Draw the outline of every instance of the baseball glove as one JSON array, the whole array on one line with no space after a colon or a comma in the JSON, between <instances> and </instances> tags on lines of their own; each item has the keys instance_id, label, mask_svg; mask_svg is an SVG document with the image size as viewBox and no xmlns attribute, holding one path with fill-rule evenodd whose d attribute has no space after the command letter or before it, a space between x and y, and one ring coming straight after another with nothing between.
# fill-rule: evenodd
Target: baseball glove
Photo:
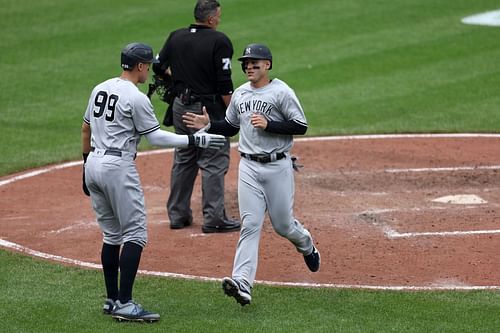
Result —
<instances>
[{"instance_id":1,"label":"baseball glove","mask_svg":"<svg viewBox=\"0 0 500 333\"><path fill-rule=\"evenodd\" d=\"M301 170L299 169L304 167L304 166L300 164L298 164L298 157L295 156L291 156L292 165L294 170L298 172Z\"/></svg>"}]
</instances>

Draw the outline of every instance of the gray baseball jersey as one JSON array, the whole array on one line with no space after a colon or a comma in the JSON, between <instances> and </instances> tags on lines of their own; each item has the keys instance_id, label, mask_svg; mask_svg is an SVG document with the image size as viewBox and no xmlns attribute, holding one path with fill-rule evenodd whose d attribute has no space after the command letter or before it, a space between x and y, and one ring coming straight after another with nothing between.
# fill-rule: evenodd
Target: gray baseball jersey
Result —
<instances>
[{"instance_id":1,"label":"gray baseball jersey","mask_svg":"<svg viewBox=\"0 0 500 333\"><path fill-rule=\"evenodd\" d=\"M268 213L273 227L277 233L290 241L301 254L310 254L313 248L313 241L309 231L293 216L294 186L294 173L291 160L288 153L293 146L293 136L271 133L259 128L255 128L251 123L251 115L256 112L264 115L268 120L277 121L287 121L291 120L307 126L305 115L296 95L288 85L279 79L273 79L269 84L260 88L254 88L247 82L235 90L226 113L226 121L240 129L239 150L245 154L263 154L286 153L285 158L265 162L261 162L242 157L239 165L238 196L240 215L242 222L241 232L235 255L232 276L239 282L241 287L249 291L253 286L257 269L260 235L266 212Z\"/></svg>"},{"instance_id":2,"label":"gray baseball jersey","mask_svg":"<svg viewBox=\"0 0 500 333\"><path fill-rule=\"evenodd\" d=\"M83 120L91 126L91 145L94 149L89 155L85 168L86 178L86 183L90 191L93 207L96 213L97 220L103 233L104 242L113 245L118 245L128 242L133 242L141 246L145 245L147 241L146 222L144 196L134 158L140 140L140 136L157 130L160 126L154 114L152 105L147 97L132 82L119 78L112 78L96 86L92 91ZM120 156L105 153L110 150L119 152Z\"/></svg>"},{"instance_id":3,"label":"gray baseball jersey","mask_svg":"<svg viewBox=\"0 0 500 333\"><path fill-rule=\"evenodd\" d=\"M84 117L84 121L90 124L92 130L91 145L92 147L104 149L115 149L132 153L136 153L141 136L154 131L160 128L159 123L154 113L152 104L145 94L142 93L132 82L119 78L112 78L96 86L92 92Z\"/></svg>"},{"instance_id":4,"label":"gray baseball jersey","mask_svg":"<svg viewBox=\"0 0 500 333\"><path fill-rule=\"evenodd\" d=\"M231 101L226 113L226 120L231 124L240 129L239 149L241 153L256 154L282 152L287 152L292 148L293 142L293 135L278 135L266 132L261 129L254 128L250 121L250 114L257 112L262 114L269 120L276 121L293 120L296 122L307 126L307 122L303 110L297 97L293 90L284 82L275 78L270 83L263 87L256 89L252 87L248 82L237 88L233 94Z\"/></svg>"}]
</instances>

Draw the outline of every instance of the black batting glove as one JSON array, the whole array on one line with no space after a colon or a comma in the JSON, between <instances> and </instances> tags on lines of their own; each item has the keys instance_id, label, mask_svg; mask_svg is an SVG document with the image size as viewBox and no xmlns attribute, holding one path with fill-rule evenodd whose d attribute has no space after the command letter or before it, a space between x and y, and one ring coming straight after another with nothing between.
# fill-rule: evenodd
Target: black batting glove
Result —
<instances>
[{"instance_id":1,"label":"black batting glove","mask_svg":"<svg viewBox=\"0 0 500 333\"><path fill-rule=\"evenodd\" d=\"M85 178L85 166L87 158L89 154L87 153L83 153L82 156L83 154L84 165L83 163L82 185L82 189L85 195L90 196L90 193L86 185Z\"/></svg>"}]
</instances>

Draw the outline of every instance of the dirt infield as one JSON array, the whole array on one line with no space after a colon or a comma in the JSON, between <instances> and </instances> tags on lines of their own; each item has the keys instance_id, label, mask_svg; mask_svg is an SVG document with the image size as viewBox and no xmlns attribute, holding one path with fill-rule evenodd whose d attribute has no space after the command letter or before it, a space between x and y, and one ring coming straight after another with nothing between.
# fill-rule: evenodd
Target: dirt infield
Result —
<instances>
[{"instance_id":1,"label":"dirt infield","mask_svg":"<svg viewBox=\"0 0 500 333\"><path fill-rule=\"evenodd\" d=\"M273 232L270 222L265 224L260 245L260 259L257 279L266 281L339 285L445 287L476 286L500 286L500 197L500 136L390 136L319 138L296 141L293 152L304 166L296 176L295 212L297 217L312 233L322 254L322 266L319 273L309 273L301 257L289 243ZM0 239L41 252L98 264L101 244L101 236L88 198L81 193L81 165L74 163L63 167L35 170L38 175L29 177L24 173L0 179ZM140 155L137 161L145 193L149 225L149 242L139 268L144 270L220 278L230 274L238 233L202 235L200 209L201 193L199 179L193 196L194 226L180 230L169 230L165 204L168 193L172 151L156 151ZM226 178L226 204L229 216L238 217L237 198L237 172L239 156L233 147L230 171ZM468 195L465 202L453 203L454 196L438 203L438 197Z\"/></svg>"}]
</instances>

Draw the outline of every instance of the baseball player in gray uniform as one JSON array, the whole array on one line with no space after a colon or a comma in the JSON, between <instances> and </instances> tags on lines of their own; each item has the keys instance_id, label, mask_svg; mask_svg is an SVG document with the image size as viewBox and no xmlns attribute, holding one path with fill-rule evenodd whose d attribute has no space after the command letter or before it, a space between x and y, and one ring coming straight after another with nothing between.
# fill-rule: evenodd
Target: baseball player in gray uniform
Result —
<instances>
[{"instance_id":1,"label":"baseball player in gray uniform","mask_svg":"<svg viewBox=\"0 0 500 333\"><path fill-rule=\"evenodd\" d=\"M234 260L232 277L225 277L222 281L222 286L226 295L234 297L241 306L251 303L251 294L258 264L258 254L260 235L266 212L268 212L274 230L294 244L298 252L303 254L306 265L313 272L318 271L320 266L320 255L314 244L310 232L293 216L294 184L293 163L289 153L293 144L293 135L306 134L307 122L299 101L292 89L284 82L278 79L269 80L269 71L272 67L272 54L267 46L260 44L250 44L245 49L242 56L238 60L242 62L242 68L249 81L235 90L226 112L225 120L211 123L205 109L202 115L189 113L184 116L186 125L197 129L210 126L209 132L232 136L239 132L239 150L242 157L239 166L238 199L242 226Z\"/></svg>"},{"instance_id":2,"label":"baseball player in gray uniform","mask_svg":"<svg viewBox=\"0 0 500 333\"><path fill-rule=\"evenodd\" d=\"M103 243L101 257L107 296L103 309L104 314L110 314L118 320L155 322L160 319L159 314L148 311L132 300L132 291L143 248L147 242L147 231L144 196L136 166L135 159L140 138L144 135L151 144L166 147L182 147L193 146L218 149L224 146L226 140L223 136L198 132L192 135L179 135L161 130L150 100L136 87L140 83L144 83L148 79L149 67L155 60L151 47L141 43L130 43L121 51L122 74L99 84L92 91L84 117L82 127L82 147L84 162L83 191L90 196L97 220L103 234Z\"/></svg>"}]
</instances>

